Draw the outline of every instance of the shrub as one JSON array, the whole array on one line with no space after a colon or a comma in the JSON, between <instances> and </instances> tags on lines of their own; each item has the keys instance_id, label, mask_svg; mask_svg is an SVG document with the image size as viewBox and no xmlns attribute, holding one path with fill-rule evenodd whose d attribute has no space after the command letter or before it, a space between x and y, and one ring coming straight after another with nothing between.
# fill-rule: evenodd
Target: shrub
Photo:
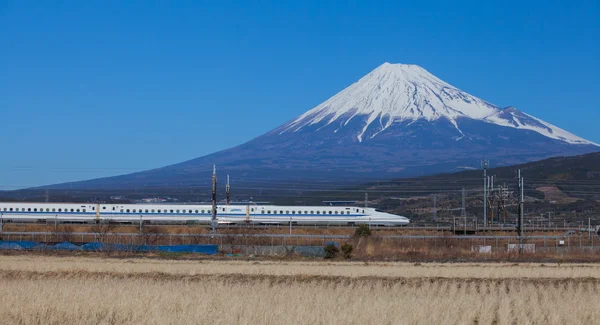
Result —
<instances>
[{"instance_id":1,"label":"shrub","mask_svg":"<svg viewBox=\"0 0 600 325\"><path fill-rule=\"evenodd\" d=\"M371 230L368 225L362 224L364 225L361 225L356 229L355 234L356 237L367 237L371 235Z\"/></svg>"},{"instance_id":2,"label":"shrub","mask_svg":"<svg viewBox=\"0 0 600 325\"><path fill-rule=\"evenodd\" d=\"M343 255L343 256L345 259L349 259L351 258L351 254L353 250L353 246L351 244L345 243L341 248Z\"/></svg>"},{"instance_id":3,"label":"shrub","mask_svg":"<svg viewBox=\"0 0 600 325\"><path fill-rule=\"evenodd\" d=\"M330 259L334 258L338 255L339 251L338 247L336 246L332 243L331 243L324 247L325 257L325 259Z\"/></svg>"}]
</instances>

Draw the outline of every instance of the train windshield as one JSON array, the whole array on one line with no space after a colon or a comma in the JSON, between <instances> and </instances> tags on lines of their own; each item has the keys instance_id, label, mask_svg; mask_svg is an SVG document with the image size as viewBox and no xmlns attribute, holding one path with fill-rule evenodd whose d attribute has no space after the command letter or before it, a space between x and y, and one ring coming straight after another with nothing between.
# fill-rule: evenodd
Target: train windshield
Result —
<instances>
[{"instance_id":1,"label":"train windshield","mask_svg":"<svg viewBox=\"0 0 600 325\"><path fill-rule=\"evenodd\" d=\"M380 209L375 209L376 212L383 212L381 213L386 212Z\"/></svg>"}]
</instances>

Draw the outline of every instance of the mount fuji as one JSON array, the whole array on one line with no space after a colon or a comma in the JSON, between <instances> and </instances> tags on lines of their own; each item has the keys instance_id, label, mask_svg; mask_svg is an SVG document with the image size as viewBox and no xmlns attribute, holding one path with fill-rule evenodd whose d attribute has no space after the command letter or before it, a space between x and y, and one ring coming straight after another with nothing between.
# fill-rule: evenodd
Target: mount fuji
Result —
<instances>
[{"instance_id":1,"label":"mount fuji","mask_svg":"<svg viewBox=\"0 0 600 325\"><path fill-rule=\"evenodd\" d=\"M140 186L158 184L197 184L208 179L214 163L223 171L240 177L284 180L314 178L333 181L416 176L479 167L481 159L490 159L495 166L503 166L538 160L554 156L566 156L600 151L599 145L511 107L503 108L464 92L416 65L384 63L356 82L309 111L277 128L242 145L171 166L132 174L75 183L70 186Z\"/></svg>"}]
</instances>

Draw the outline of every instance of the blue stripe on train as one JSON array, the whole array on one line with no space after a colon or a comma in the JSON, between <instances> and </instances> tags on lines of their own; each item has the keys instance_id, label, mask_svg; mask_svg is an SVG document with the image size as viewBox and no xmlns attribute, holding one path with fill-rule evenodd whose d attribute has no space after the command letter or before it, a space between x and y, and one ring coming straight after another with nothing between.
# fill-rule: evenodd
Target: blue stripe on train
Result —
<instances>
[{"instance_id":1,"label":"blue stripe on train","mask_svg":"<svg viewBox=\"0 0 600 325\"><path fill-rule=\"evenodd\" d=\"M369 216L365 214L250 214L251 217L260 217L264 216L273 217L319 217L323 216L328 217L356 217ZM167 215L176 216L210 216L213 214L207 213L165 213L148 213L144 212L140 213L128 212L101 212L99 216L124 215L129 215L140 216L138 215L153 216ZM0 211L1 214L23 214L34 215L38 214L43 215L91 215L95 216L97 212L45 212L9 211ZM224 217L245 217L247 214L227 214L229 213L221 214L217 213L217 217L221 216Z\"/></svg>"}]
</instances>

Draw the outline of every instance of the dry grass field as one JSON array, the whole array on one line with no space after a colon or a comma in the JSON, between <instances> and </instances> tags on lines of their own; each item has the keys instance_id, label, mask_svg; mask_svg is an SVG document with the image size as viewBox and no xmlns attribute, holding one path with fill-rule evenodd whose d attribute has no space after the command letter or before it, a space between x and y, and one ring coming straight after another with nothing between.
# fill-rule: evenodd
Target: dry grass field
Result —
<instances>
[{"instance_id":1,"label":"dry grass field","mask_svg":"<svg viewBox=\"0 0 600 325\"><path fill-rule=\"evenodd\" d=\"M57 257L33 255L0 256L0 324L587 324L600 323L600 264L437 264L270 261L180 261L145 258Z\"/></svg>"}]
</instances>

